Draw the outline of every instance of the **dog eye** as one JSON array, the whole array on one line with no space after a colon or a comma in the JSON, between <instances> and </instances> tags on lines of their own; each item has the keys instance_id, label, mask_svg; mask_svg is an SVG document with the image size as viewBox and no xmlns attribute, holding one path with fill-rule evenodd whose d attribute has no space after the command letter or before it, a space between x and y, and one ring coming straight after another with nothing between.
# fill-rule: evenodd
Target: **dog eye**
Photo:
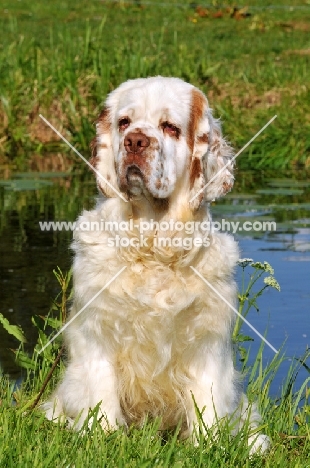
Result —
<instances>
[{"instance_id":1,"label":"dog eye","mask_svg":"<svg viewBox=\"0 0 310 468\"><path fill-rule=\"evenodd\" d=\"M165 133L172 137L174 137L178 138L181 132L180 129L173 124L168 122L163 122L162 125L161 125L164 132Z\"/></svg>"},{"instance_id":2,"label":"dog eye","mask_svg":"<svg viewBox=\"0 0 310 468\"><path fill-rule=\"evenodd\" d=\"M122 118L121 118L118 123L119 129L120 131L124 131L130 124L130 119L126 117Z\"/></svg>"}]
</instances>

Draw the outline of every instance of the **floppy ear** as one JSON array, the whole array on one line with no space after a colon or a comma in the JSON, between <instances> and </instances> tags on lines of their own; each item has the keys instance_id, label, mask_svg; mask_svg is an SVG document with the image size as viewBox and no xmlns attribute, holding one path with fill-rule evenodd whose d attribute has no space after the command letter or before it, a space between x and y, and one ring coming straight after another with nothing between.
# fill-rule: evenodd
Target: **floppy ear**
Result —
<instances>
[{"instance_id":1,"label":"floppy ear","mask_svg":"<svg viewBox=\"0 0 310 468\"><path fill-rule=\"evenodd\" d=\"M205 197L207 201L211 201L215 199L223 196L232 189L234 182L234 177L233 173L234 169L234 161L232 161L234 154L233 148L229 144L222 135L220 121L213 118L210 108L207 113L210 125L210 148L204 160L204 167L207 183L210 182L205 191Z\"/></svg>"},{"instance_id":2,"label":"floppy ear","mask_svg":"<svg viewBox=\"0 0 310 468\"><path fill-rule=\"evenodd\" d=\"M92 157L91 155L90 164L95 168L96 179L99 190L107 197L117 197L120 190L118 186L117 181L112 143L110 111L106 106L101 112L96 122L96 137L92 140L91 145Z\"/></svg>"},{"instance_id":3,"label":"floppy ear","mask_svg":"<svg viewBox=\"0 0 310 468\"><path fill-rule=\"evenodd\" d=\"M190 206L193 210L197 210L203 201L209 202L224 195L231 190L234 181L233 170L234 165L231 161L233 154L233 150L223 137L219 120L214 119L206 97L198 90L194 88L192 96L192 103L190 129L192 127L192 157L190 171Z\"/></svg>"}]
</instances>

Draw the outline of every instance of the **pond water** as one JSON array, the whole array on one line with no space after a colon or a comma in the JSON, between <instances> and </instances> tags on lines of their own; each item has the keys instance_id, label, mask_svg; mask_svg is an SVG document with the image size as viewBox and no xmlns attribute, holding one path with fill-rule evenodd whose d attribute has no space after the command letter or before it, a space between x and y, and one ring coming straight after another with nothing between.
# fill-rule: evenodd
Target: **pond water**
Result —
<instances>
[{"instance_id":1,"label":"pond water","mask_svg":"<svg viewBox=\"0 0 310 468\"><path fill-rule=\"evenodd\" d=\"M310 175L304 171L291 174L256 173L250 172L237 174L237 180L233 192L212 206L214 220L219 221L223 219L239 223L271 221L276 221L276 231L258 231L258 223L249 230L238 229L234 236L239 241L240 257L269 262L275 270L275 276L281 287L281 293L269 287L259 299L259 313L252 309L248 317L253 326L266 336L270 343L288 358L280 368L272 386L272 392L276 394L285 378L290 362L296 357L302 356L310 345ZM93 207L96 190L93 180L86 174L27 174L19 173L9 181L0 181L0 198L1 212L0 225L1 251L0 282L1 312L10 322L20 324L27 336L29 352L36 339L36 331L31 321L32 315L46 315L59 290L53 271L58 265L65 272L72 262L72 254L69 249L72 232L40 232L38 220L74 220L82 209ZM20 371L16 366L11 348L16 348L17 342L0 326L0 361L3 371L15 379L20 377ZM256 355L261 340L244 324L243 333L255 339L250 344L252 357ZM264 363L270 361L274 354L266 345L264 352ZM301 382L308 375L303 367L297 379ZM237 277L240 285L242 269L238 268ZM247 266L246 273L252 268Z\"/></svg>"}]
</instances>

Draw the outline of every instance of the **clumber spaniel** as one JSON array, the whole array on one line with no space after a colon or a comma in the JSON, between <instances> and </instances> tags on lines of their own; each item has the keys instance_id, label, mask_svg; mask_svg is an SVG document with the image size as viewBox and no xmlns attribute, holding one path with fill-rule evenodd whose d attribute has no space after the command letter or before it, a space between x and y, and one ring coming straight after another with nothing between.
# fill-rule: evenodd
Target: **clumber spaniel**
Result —
<instances>
[{"instance_id":1,"label":"clumber spaniel","mask_svg":"<svg viewBox=\"0 0 310 468\"><path fill-rule=\"evenodd\" d=\"M93 153L91 163L96 170L98 187L104 196L93 211L84 211L79 219L79 228L74 235L74 300L69 319L76 317L66 330L65 341L68 352L68 363L63 380L50 400L43 407L49 419L66 418L78 429L82 427L90 409L99 404L102 425L105 429L134 424L142 425L146 418L161 417L161 429L172 428L181 423L181 435L185 437L193 433L197 422L194 400L201 412L204 423L208 428L224 416L239 418L239 427L247 418L254 433L250 438L251 450L265 450L269 444L267 436L254 434L260 419L256 410L248 407L246 398L240 390L238 375L233 366L231 336L235 315L229 306L194 273L192 266L231 304L235 306L236 290L233 273L238 257L237 244L229 234L209 231L202 227L210 221L208 202L225 194L233 185L232 149L222 136L219 122L213 118L207 99L201 91L177 78L154 77L127 81L110 94L97 122L97 135L92 145ZM211 180L227 163L227 167Z\"/></svg>"}]
</instances>

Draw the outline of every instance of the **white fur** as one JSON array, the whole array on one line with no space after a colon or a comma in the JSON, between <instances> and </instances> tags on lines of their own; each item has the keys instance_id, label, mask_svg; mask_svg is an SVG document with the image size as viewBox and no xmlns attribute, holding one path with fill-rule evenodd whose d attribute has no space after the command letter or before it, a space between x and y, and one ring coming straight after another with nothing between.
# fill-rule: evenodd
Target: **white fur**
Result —
<instances>
[{"instance_id":1,"label":"white fur","mask_svg":"<svg viewBox=\"0 0 310 468\"><path fill-rule=\"evenodd\" d=\"M221 233L209 234L209 245L185 249L181 246L157 248L152 242L149 247L109 247L109 239L119 236L139 239L139 231L134 227L131 232L103 231L76 231L74 237L74 301L69 319L75 316L122 267L127 267L66 329L65 340L68 352L68 363L63 380L50 400L42 405L49 419L66 418L79 429L87 417L88 410L99 404L104 428L143 423L147 417L160 417L162 429L174 427L181 421L181 435L187 436L191 434L197 421L192 397L202 413L205 424L209 427L218 419L239 413L241 422L249 418L252 430L259 424L259 414L252 408L250 415L246 398L240 390L239 377L233 366L231 343L231 334L235 319L234 312L192 272L191 265L233 306L236 302L236 286L233 279L234 268L238 257L237 245L231 236ZM101 199L94 210L83 212L80 218L82 222L107 221L175 220L200 222L211 219L206 200L223 195L233 180L232 166L206 189L203 197L195 205L189 206L190 192L189 174L193 156L201 159L203 171L198 177L205 182L231 158L232 151L221 135L219 124L212 117L206 98L201 94L203 110L195 129L196 137L208 132L209 144L195 139L194 149L188 146L188 136L194 87L178 79L157 77L126 82L107 98L108 119L104 126L97 123L97 168L106 178L107 170L116 190L121 165L126 165L127 154L123 143L125 135L138 129L158 143L144 156L151 160L151 173L147 173L134 189L129 185L125 193L129 201L125 203L98 179L101 190L112 198L105 200ZM181 129L180 139L174 139L162 132L160 122L164 119L171 120ZM156 193L156 168L163 164L163 175L169 179L169 185ZM161 232L150 229L147 234L151 241L159 235L189 237L187 233ZM118 131L117 122L124 114L131 118L130 127L122 134ZM251 450L265 450L269 444L267 436L258 436ZM166 196L169 204L158 208L155 201ZM204 234L198 225L191 237L203 238ZM103 128L109 130L102 134Z\"/></svg>"}]
</instances>

